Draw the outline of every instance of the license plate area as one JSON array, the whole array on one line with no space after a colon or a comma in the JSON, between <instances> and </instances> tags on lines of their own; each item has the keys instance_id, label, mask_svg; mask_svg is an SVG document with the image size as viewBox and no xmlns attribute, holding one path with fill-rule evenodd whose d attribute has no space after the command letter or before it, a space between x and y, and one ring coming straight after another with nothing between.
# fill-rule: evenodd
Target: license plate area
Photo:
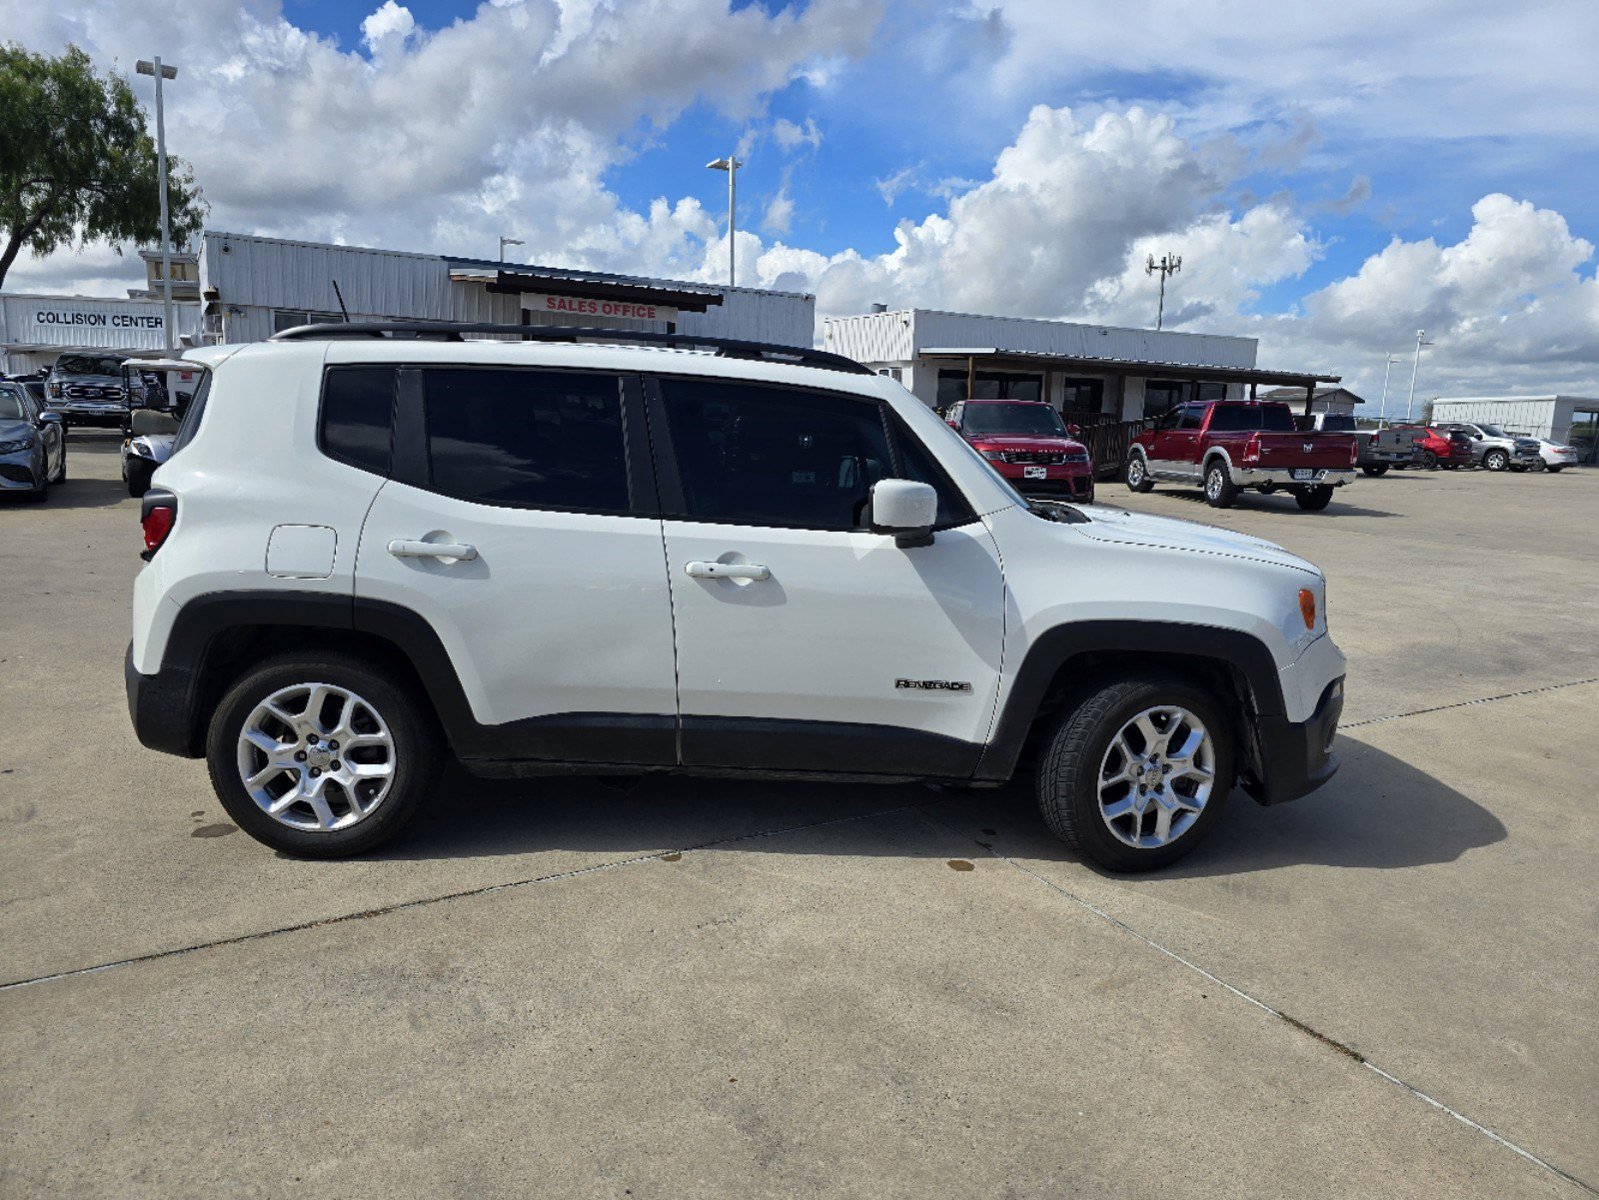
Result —
<instances>
[{"instance_id":1,"label":"license plate area","mask_svg":"<svg viewBox=\"0 0 1599 1200\"><path fill-rule=\"evenodd\" d=\"M1047 479L1047 469L1043 466L1032 466L1031 465L1023 467L1023 479Z\"/></svg>"},{"instance_id":2,"label":"license plate area","mask_svg":"<svg viewBox=\"0 0 1599 1200\"><path fill-rule=\"evenodd\" d=\"M1291 479L1295 481L1310 481L1314 479L1317 473L1315 470L1304 468L1295 468L1290 470L1289 474Z\"/></svg>"}]
</instances>

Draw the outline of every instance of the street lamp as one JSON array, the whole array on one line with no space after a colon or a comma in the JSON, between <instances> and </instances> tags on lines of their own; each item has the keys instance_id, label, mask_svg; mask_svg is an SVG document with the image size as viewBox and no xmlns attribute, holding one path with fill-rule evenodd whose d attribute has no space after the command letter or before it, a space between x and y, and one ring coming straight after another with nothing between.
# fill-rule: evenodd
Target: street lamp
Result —
<instances>
[{"instance_id":1,"label":"street lamp","mask_svg":"<svg viewBox=\"0 0 1599 1200\"><path fill-rule=\"evenodd\" d=\"M1407 403L1406 416L1407 422L1411 419L1417 372L1419 368L1419 357L1423 347L1435 345L1435 343L1424 341L1425 330L1418 330L1416 334L1416 345L1413 363L1413 370L1409 396Z\"/></svg>"},{"instance_id":2,"label":"street lamp","mask_svg":"<svg viewBox=\"0 0 1599 1200\"><path fill-rule=\"evenodd\" d=\"M1157 262L1152 253L1147 256L1146 275L1152 275L1159 271L1161 277L1159 303L1157 318L1157 332L1162 328L1163 320L1164 294L1167 277L1180 271L1182 263L1181 257L1167 253Z\"/></svg>"},{"instance_id":3,"label":"street lamp","mask_svg":"<svg viewBox=\"0 0 1599 1200\"><path fill-rule=\"evenodd\" d=\"M174 79L177 73L176 67L164 65L158 55L151 60L137 60L136 67L137 74L154 76L156 109L160 214L164 311L164 339L166 356L171 359L174 352L167 166L164 135L163 80Z\"/></svg>"},{"instance_id":4,"label":"street lamp","mask_svg":"<svg viewBox=\"0 0 1599 1200\"><path fill-rule=\"evenodd\" d=\"M1402 361L1400 357L1390 354L1386 358L1385 374L1382 394L1381 411L1379 419L1379 428L1386 428L1386 399L1389 382L1389 377L1392 365L1396 362Z\"/></svg>"},{"instance_id":5,"label":"street lamp","mask_svg":"<svg viewBox=\"0 0 1599 1200\"><path fill-rule=\"evenodd\" d=\"M521 246L525 244L523 240L508 237L501 235L498 240L499 242L499 249L498 256L501 263L505 262L505 250L507 246Z\"/></svg>"},{"instance_id":6,"label":"street lamp","mask_svg":"<svg viewBox=\"0 0 1599 1200\"><path fill-rule=\"evenodd\" d=\"M728 210L729 287L736 286L735 214L736 200L736 171L745 164L732 155L724 158L720 158L706 164L708 169L727 171L729 179Z\"/></svg>"}]
</instances>

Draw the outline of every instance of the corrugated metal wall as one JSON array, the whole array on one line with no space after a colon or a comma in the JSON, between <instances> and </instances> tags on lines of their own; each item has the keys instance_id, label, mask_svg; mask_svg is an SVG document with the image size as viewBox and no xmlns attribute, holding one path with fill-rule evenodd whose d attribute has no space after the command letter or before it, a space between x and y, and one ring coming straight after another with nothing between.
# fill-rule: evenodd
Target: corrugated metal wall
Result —
<instances>
[{"instance_id":1,"label":"corrugated metal wall","mask_svg":"<svg viewBox=\"0 0 1599 1200\"><path fill-rule=\"evenodd\" d=\"M917 310L912 313L913 351L944 347L988 347L1090 358L1105 358L1201 365L1255 367L1257 344L1253 338L1120 328L1064 322Z\"/></svg>"},{"instance_id":2,"label":"corrugated metal wall","mask_svg":"<svg viewBox=\"0 0 1599 1200\"><path fill-rule=\"evenodd\" d=\"M1599 399L1585 400L1574 397L1553 397L1511 398L1478 397L1474 398L1441 398L1433 401L1433 420L1483 422L1500 425L1507 431L1563 442L1569 436L1575 411L1579 403L1599 411Z\"/></svg>"},{"instance_id":3,"label":"corrugated metal wall","mask_svg":"<svg viewBox=\"0 0 1599 1200\"><path fill-rule=\"evenodd\" d=\"M824 323L824 348L861 362L876 365L909 364L914 358L912 328L917 314L912 310L897 310L888 312L827 318Z\"/></svg>"},{"instance_id":4,"label":"corrugated metal wall","mask_svg":"<svg viewBox=\"0 0 1599 1200\"><path fill-rule=\"evenodd\" d=\"M520 296L488 292L481 284L451 282L446 261L441 256L325 245L207 232L202 241L200 268L202 288L216 288L219 307L244 309L225 317L226 339L231 342L262 340L272 335L272 309L340 311L332 281L337 280L352 320L427 319L516 324L522 322ZM723 291L724 303L703 313L681 313L677 326L683 332L803 346L814 344L814 297L744 289ZM663 322L610 321L607 327L665 331ZM529 321L540 326L581 323L538 312Z\"/></svg>"}]
</instances>

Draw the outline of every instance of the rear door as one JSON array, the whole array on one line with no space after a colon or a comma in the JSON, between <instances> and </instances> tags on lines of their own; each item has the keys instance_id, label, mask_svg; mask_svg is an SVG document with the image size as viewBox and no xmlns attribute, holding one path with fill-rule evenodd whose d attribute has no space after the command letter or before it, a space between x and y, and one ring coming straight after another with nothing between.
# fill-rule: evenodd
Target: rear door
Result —
<instances>
[{"instance_id":1,"label":"rear door","mask_svg":"<svg viewBox=\"0 0 1599 1200\"><path fill-rule=\"evenodd\" d=\"M356 580L357 625L392 618L391 606L420 615L442 641L480 731L470 756L669 765L675 761L676 702L671 617L659 518L638 380L613 373L475 366L432 366L401 369L394 474L374 500L362 533Z\"/></svg>"},{"instance_id":2,"label":"rear door","mask_svg":"<svg viewBox=\"0 0 1599 1200\"><path fill-rule=\"evenodd\" d=\"M996 547L985 526L912 434L878 400L845 393L683 377L660 379L650 399L651 431L660 459L666 547L677 639L682 761L692 766L854 774L970 776L986 739L998 687L1005 592ZM933 544L905 549L865 525L871 484L895 475L931 483L941 494Z\"/></svg>"}]
</instances>

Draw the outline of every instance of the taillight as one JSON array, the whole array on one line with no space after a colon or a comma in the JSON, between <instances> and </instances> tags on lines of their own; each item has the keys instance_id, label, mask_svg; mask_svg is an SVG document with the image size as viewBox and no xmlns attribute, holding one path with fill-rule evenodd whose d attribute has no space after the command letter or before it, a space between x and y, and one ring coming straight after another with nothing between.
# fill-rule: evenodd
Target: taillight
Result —
<instances>
[{"instance_id":1,"label":"taillight","mask_svg":"<svg viewBox=\"0 0 1599 1200\"><path fill-rule=\"evenodd\" d=\"M177 504L176 496L163 489L151 489L144 497L141 512L141 524L145 549L140 556L148 562L167 540L175 523Z\"/></svg>"},{"instance_id":2,"label":"taillight","mask_svg":"<svg viewBox=\"0 0 1599 1200\"><path fill-rule=\"evenodd\" d=\"M1243 450L1242 461L1244 465L1251 465L1259 462L1261 454L1261 445L1258 435L1252 435Z\"/></svg>"},{"instance_id":3,"label":"taillight","mask_svg":"<svg viewBox=\"0 0 1599 1200\"><path fill-rule=\"evenodd\" d=\"M1352 438L1351 443L1350 466L1353 467L1357 465L1359 456L1359 439L1358 438Z\"/></svg>"}]
</instances>

